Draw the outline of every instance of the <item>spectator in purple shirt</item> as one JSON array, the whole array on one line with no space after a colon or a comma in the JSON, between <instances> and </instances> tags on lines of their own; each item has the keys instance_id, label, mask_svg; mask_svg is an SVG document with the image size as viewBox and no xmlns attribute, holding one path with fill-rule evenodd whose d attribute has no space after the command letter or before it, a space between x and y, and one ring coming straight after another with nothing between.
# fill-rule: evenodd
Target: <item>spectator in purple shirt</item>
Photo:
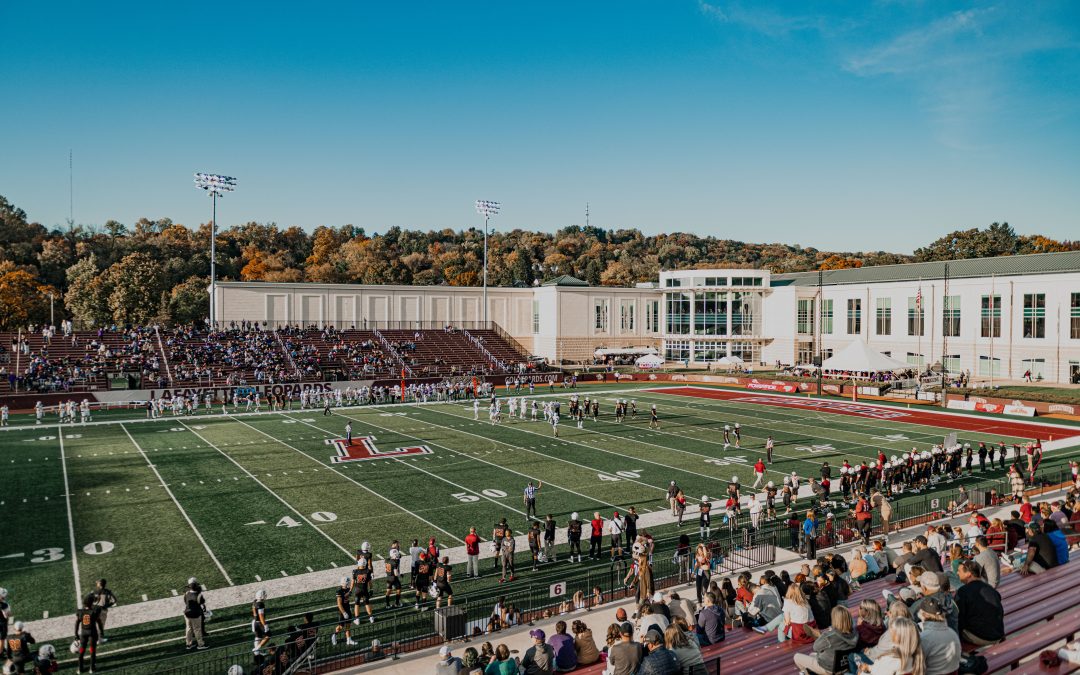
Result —
<instances>
[{"instance_id":1,"label":"spectator in purple shirt","mask_svg":"<svg viewBox=\"0 0 1080 675\"><path fill-rule=\"evenodd\" d=\"M567 628L565 621L557 621L555 628L555 633L548 638L548 643L553 649L555 656L555 670L558 672L564 672L574 670L577 666L577 657L575 649L573 637L567 634L566 630Z\"/></svg>"}]
</instances>

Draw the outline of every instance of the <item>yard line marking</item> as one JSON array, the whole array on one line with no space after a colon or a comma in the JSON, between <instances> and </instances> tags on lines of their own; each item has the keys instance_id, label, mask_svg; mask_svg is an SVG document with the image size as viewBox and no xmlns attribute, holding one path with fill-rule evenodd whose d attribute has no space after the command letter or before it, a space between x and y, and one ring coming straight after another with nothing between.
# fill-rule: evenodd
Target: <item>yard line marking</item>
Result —
<instances>
[{"instance_id":1,"label":"yard line marking","mask_svg":"<svg viewBox=\"0 0 1080 675\"><path fill-rule=\"evenodd\" d=\"M187 423L181 422L182 426L220 453L235 465L288 508L307 524L351 558L353 554L325 532L317 527L304 515L279 495L267 486L233 458L226 453L196 431L190 428Z\"/></svg>"},{"instance_id":2,"label":"yard line marking","mask_svg":"<svg viewBox=\"0 0 1080 675\"><path fill-rule=\"evenodd\" d=\"M477 456L461 452L447 446L418 438L413 436L414 439L430 446L444 449L459 456L475 460L488 465L493 466L501 470L532 480L537 478L491 462L482 459ZM563 491L612 508L619 508L617 506L601 500L558 485L554 483L545 481L549 485ZM397 433L400 435L404 435L392 429L380 426L371 422L360 418L338 413L340 417L345 417L382 431L390 433ZM555 459L583 468L587 468L568 460L539 453L534 453L550 459ZM517 447L511 444L500 441L493 441L493 439L461 430L459 432L487 440ZM433 422L427 422L427 424L443 428L450 429L450 427ZM666 488L656 488L663 489L666 493Z\"/></svg>"},{"instance_id":3,"label":"yard line marking","mask_svg":"<svg viewBox=\"0 0 1080 675\"><path fill-rule=\"evenodd\" d=\"M178 597L178 592L174 589L172 589L171 592L172 596L177 597Z\"/></svg>"},{"instance_id":4,"label":"yard line marking","mask_svg":"<svg viewBox=\"0 0 1080 675\"><path fill-rule=\"evenodd\" d=\"M313 455L309 454L290 444L284 442L242 420L233 418L237 422L276 441L280 444L293 450L309 458L313 461L337 474L373 495L392 505L397 509L440 531L459 542L464 543L464 540L456 536L450 532L408 511L393 501L359 482L337 469L324 463ZM317 429L323 430L319 427L298 419L302 423ZM352 558L354 554L343 548L348 555Z\"/></svg>"},{"instance_id":5,"label":"yard line marking","mask_svg":"<svg viewBox=\"0 0 1080 675\"><path fill-rule=\"evenodd\" d=\"M230 586L234 585L233 581L190 518L186 512L167 485L157 469L149 459L139 444L130 433L126 427L122 423L120 426L146 462L167 492L185 520L192 529L198 539Z\"/></svg>"},{"instance_id":6,"label":"yard line marking","mask_svg":"<svg viewBox=\"0 0 1080 675\"><path fill-rule=\"evenodd\" d=\"M146 594L142 594L142 596L141 597L144 602L148 601L148 597Z\"/></svg>"},{"instance_id":7,"label":"yard line marking","mask_svg":"<svg viewBox=\"0 0 1080 675\"><path fill-rule=\"evenodd\" d=\"M306 566L307 571L310 572L314 572L313 568L310 566Z\"/></svg>"},{"instance_id":8,"label":"yard line marking","mask_svg":"<svg viewBox=\"0 0 1080 675\"><path fill-rule=\"evenodd\" d=\"M411 468L426 474L469 493L478 496L499 506L513 511L521 515L527 515L525 511L519 510L513 507L504 505L496 500L489 497L481 492L474 491L461 485L417 466L412 466ZM410 467L410 465L404 462L399 458L395 458L396 461ZM524 534L519 531L518 534Z\"/></svg>"},{"instance_id":9,"label":"yard line marking","mask_svg":"<svg viewBox=\"0 0 1080 675\"><path fill-rule=\"evenodd\" d=\"M74 579L76 592L76 607L82 602L80 574L77 558L73 521L70 497L69 481L66 466L63 432L62 426L57 426L60 449L60 456L62 465L64 484L70 545Z\"/></svg>"}]
</instances>

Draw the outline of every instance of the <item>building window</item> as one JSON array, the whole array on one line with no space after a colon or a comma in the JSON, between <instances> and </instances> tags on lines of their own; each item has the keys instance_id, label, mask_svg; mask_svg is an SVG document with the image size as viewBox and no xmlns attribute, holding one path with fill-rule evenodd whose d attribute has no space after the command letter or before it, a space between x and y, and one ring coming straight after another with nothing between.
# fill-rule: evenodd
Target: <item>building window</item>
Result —
<instances>
[{"instance_id":1,"label":"building window","mask_svg":"<svg viewBox=\"0 0 1080 675\"><path fill-rule=\"evenodd\" d=\"M981 354L978 358L978 368L977 372L979 376L1000 376L1001 372L1001 358L992 358Z\"/></svg>"},{"instance_id":2,"label":"building window","mask_svg":"<svg viewBox=\"0 0 1080 675\"><path fill-rule=\"evenodd\" d=\"M984 338L997 338L1001 337L1001 295L981 296L981 322L980 335Z\"/></svg>"},{"instance_id":3,"label":"building window","mask_svg":"<svg viewBox=\"0 0 1080 675\"><path fill-rule=\"evenodd\" d=\"M753 342L745 341L733 341L731 344L731 352L732 356L739 357L748 364L752 364L757 361L756 357L755 346Z\"/></svg>"},{"instance_id":4,"label":"building window","mask_svg":"<svg viewBox=\"0 0 1080 675\"><path fill-rule=\"evenodd\" d=\"M727 335L728 308L727 293L710 291L695 293L694 320L694 335Z\"/></svg>"},{"instance_id":5,"label":"building window","mask_svg":"<svg viewBox=\"0 0 1080 675\"><path fill-rule=\"evenodd\" d=\"M646 331L650 333L659 333L659 300L648 300L646 303Z\"/></svg>"},{"instance_id":6,"label":"building window","mask_svg":"<svg viewBox=\"0 0 1080 675\"><path fill-rule=\"evenodd\" d=\"M1040 380L1045 378L1045 358L1031 358L1029 359L1023 359L1021 362L1024 374L1030 373L1030 377L1034 380Z\"/></svg>"},{"instance_id":7,"label":"building window","mask_svg":"<svg viewBox=\"0 0 1080 675\"><path fill-rule=\"evenodd\" d=\"M608 299L597 299L594 305L594 332L601 333L606 333L608 330Z\"/></svg>"},{"instance_id":8,"label":"building window","mask_svg":"<svg viewBox=\"0 0 1080 675\"><path fill-rule=\"evenodd\" d=\"M906 358L907 363L913 366L922 367L925 362L925 358L923 354L908 352L907 351Z\"/></svg>"},{"instance_id":9,"label":"building window","mask_svg":"<svg viewBox=\"0 0 1080 675\"><path fill-rule=\"evenodd\" d=\"M708 363L715 362L727 355L727 343L723 341L696 341L694 345L693 353L695 362L704 362Z\"/></svg>"},{"instance_id":10,"label":"building window","mask_svg":"<svg viewBox=\"0 0 1080 675\"><path fill-rule=\"evenodd\" d=\"M814 301L811 297L806 299L799 299L797 305L797 333L802 334L808 334L812 335L814 332Z\"/></svg>"},{"instance_id":11,"label":"building window","mask_svg":"<svg viewBox=\"0 0 1080 675\"><path fill-rule=\"evenodd\" d=\"M620 306L620 330L624 333L633 333L635 329L635 316L636 302L633 300L622 300Z\"/></svg>"},{"instance_id":12,"label":"building window","mask_svg":"<svg viewBox=\"0 0 1080 675\"><path fill-rule=\"evenodd\" d=\"M744 335L749 336L755 334L754 323L754 294L749 292L736 292L732 294L731 315L731 335Z\"/></svg>"},{"instance_id":13,"label":"building window","mask_svg":"<svg viewBox=\"0 0 1080 675\"><path fill-rule=\"evenodd\" d=\"M689 341L680 341L665 341L665 359L672 361L689 361L690 357L690 345Z\"/></svg>"},{"instance_id":14,"label":"building window","mask_svg":"<svg viewBox=\"0 0 1080 675\"><path fill-rule=\"evenodd\" d=\"M876 335L891 335L891 298L878 298L876 301Z\"/></svg>"},{"instance_id":15,"label":"building window","mask_svg":"<svg viewBox=\"0 0 1080 675\"><path fill-rule=\"evenodd\" d=\"M921 302L921 297L908 297L908 336L924 336L924 324L925 312Z\"/></svg>"},{"instance_id":16,"label":"building window","mask_svg":"<svg viewBox=\"0 0 1080 675\"><path fill-rule=\"evenodd\" d=\"M532 331L535 335L540 332L540 300L534 299L532 303Z\"/></svg>"},{"instance_id":17,"label":"building window","mask_svg":"<svg viewBox=\"0 0 1080 675\"><path fill-rule=\"evenodd\" d=\"M945 296L944 299L942 313L943 336L948 337L960 337L960 322L961 318L960 305L960 296Z\"/></svg>"},{"instance_id":18,"label":"building window","mask_svg":"<svg viewBox=\"0 0 1080 675\"><path fill-rule=\"evenodd\" d=\"M823 361L831 358L834 354L834 350L831 348L822 348L822 357Z\"/></svg>"},{"instance_id":19,"label":"building window","mask_svg":"<svg viewBox=\"0 0 1080 675\"><path fill-rule=\"evenodd\" d=\"M955 373L960 372L960 355L944 355L942 361L943 366L946 372L951 373Z\"/></svg>"},{"instance_id":20,"label":"building window","mask_svg":"<svg viewBox=\"0 0 1080 675\"><path fill-rule=\"evenodd\" d=\"M666 309L666 334L690 334L691 301L691 293L665 293Z\"/></svg>"},{"instance_id":21,"label":"building window","mask_svg":"<svg viewBox=\"0 0 1080 675\"><path fill-rule=\"evenodd\" d=\"M821 301L822 313L821 330L823 334L833 334L833 299L824 299Z\"/></svg>"},{"instance_id":22,"label":"building window","mask_svg":"<svg viewBox=\"0 0 1080 675\"><path fill-rule=\"evenodd\" d=\"M847 299L847 333L851 335L861 334L861 299L857 298Z\"/></svg>"},{"instance_id":23,"label":"building window","mask_svg":"<svg viewBox=\"0 0 1080 675\"><path fill-rule=\"evenodd\" d=\"M666 287L682 287L682 279L678 278L670 278L670 277L666 279Z\"/></svg>"},{"instance_id":24,"label":"building window","mask_svg":"<svg viewBox=\"0 0 1080 675\"><path fill-rule=\"evenodd\" d=\"M1072 293L1070 307L1070 339L1080 339L1080 293Z\"/></svg>"},{"instance_id":25,"label":"building window","mask_svg":"<svg viewBox=\"0 0 1080 675\"><path fill-rule=\"evenodd\" d=\"M815 355L814 352L814 343L811 341L799 341L797 345L796 364L808 364L812 363Z\"/></svg>"},{"instance_id":26,"label":"building window","mask_svg":"<svg viewBox=\"0 0 1080 675\"><path fill-rule=\"evenodd\" d=\"M1023 338L1045 338L1045 294L1024 294L1023 299Z\"/></svg>"},{"instance_id":27,"label":"building window","mask_svg":"<svg viewBox=\"0 0 1080 675\"><path fill-rule=\"evenodd\" d=\"M705 286L723 287L727 285L727 277L705 277Z\"/></svg>"}]
</instances>

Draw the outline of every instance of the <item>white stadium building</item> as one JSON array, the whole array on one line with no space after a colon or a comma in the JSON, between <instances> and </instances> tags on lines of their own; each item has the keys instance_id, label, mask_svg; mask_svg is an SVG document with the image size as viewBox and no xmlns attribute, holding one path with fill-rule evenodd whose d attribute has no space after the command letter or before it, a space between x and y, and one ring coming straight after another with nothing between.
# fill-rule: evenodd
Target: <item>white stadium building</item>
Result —
<instances>
[{"instance_id":1,"label":"white stadium building","mask_svg":"<svg viewBox=\"0 0 1080 675\"><path fill-rule=\"evenodd\" d=\"M898 360L922 367L939 362L951 372L969 371L975 380L1020 379L1026 372L1050 382L1077 382L1080 377L1080 251L784 274L752 269L697 269L660 272L659 281L631 288L593 287L566 274L535 287L487 289L487 317L483 311L484 289L474 287L238 282L217 283L217 321L241 321L365 328L434 328L449 325L467 326L490 320L533 353L556 363L590 362L598 350L657 349L666 359L702 366L735 356L750 364L797 364L827 357L857 339Z\"/></svg>"}]
</instances>

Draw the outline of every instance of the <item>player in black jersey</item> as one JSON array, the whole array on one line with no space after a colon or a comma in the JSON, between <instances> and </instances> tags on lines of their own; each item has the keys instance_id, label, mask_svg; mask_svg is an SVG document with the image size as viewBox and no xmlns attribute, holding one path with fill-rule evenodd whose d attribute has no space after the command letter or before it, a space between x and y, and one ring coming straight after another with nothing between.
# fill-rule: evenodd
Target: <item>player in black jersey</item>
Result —
<instances>
[{"instance_id":1,"label":"player in black jersey","mask_svg":"<svg viewBox=\"0 0 1080 675\"><path fill-rule=\"evenodd\" d=\"M5 647L7 656L17 673L23 673L26 664L32 661L30 646L36 642L32 635L26 630L23 622L17 621L13 624L14 632L7 636Z\"/></svg>"},{"instance_id":2,"label":"player in black jersey","mask_svg":"<svg viewBox=\"0 0 1080 675\"><path fill-rule=\"evenodd\" d=\"M252 631L254 635L254 643L253 654L258 655L263 655L262 648L269 642L270 632L266 617L265 602L267 595L265 590L261 589L256 592L254 600L251 607L253 619L251 625Z\"/></svg>"},{"instance_id":3,"label":"player in black jersey","mask_svg":"<svg viewBox=\"0 0 1080 675\"><path fill-rule=\"evenodd\" d=\"M364 607L370 623L374 623L370 601L372 570L366 558L361 557L352 573L352 590L355 594L354 609L355 617L352 623L360 625L360 607Z\"/></svg>"},{"instance_id":4,"label":"player in black jersey","mask_svg":"<svg viewBox=\"0 0 1080 675\"><path fill-rule=\"evenodd\" d=\"M52 675L58 671L58 663L54 647L50 644L44 644L38 650L33 659L33 675Z\"/></svg>"},{"instance_id":5,"label":"player in black jersey","mask_svg":"<svg viewBox=\"0 0 1080 675\"><path fill-rule=\"evenodd\" d=\"M773 481L769 481L766 486L766 517L770 519L776 519L776 515L775 502L778 491Z\"/></svg>"},{"instance_id":6,"label":"player in black jersey","mask_svg":"<svg viewBox=\"0 0 1080 675\"><path fill-rule=\"evenodd\" d=\"M493 569L498 569L499 565L500 555L504 537L511 536L506 518L502 518L493 529L492 540L491 544L494 555Z\"/></svg>"},{"instance_id":7,"label":"player in black jersey","mask_svg":"<svg viewBox=\"0 0 1080 675\"><path fill-rule=\"evenodd\" d=\"M416 597L416 601L415 608L420 611L426 611L422 603L427 600L432 571L432 564L429 560L426 552L419 553L419 559L413 579L413 585Z\"/></svg>"},{"instance_id":8,"label":"player in black jersey","mask_svg":"<svg viewBox=\"0 0 1080 675\"><path fill-rule=\"evenodd\" d=\"M701 539L706 539L710 536L711 520L711 514L712 504L708 500L707 496L703 495L699 507L699 535Z\"/></svg>"},{"instance_id":9,"label":"player in black jersey","mask_svg":"<svg viewBox=\"0 0 1080 675\"><path fill-rule=\"evenodd\" d=\"M96 666L96 649L100 634L100 615L99 610L95 605L95 596L91 593L84 598L84 606L76 611L75 637L79 644L78 653L79 673L85 672L85 657L88 650L90 657L90 672L94 673Z\"/></svg>"},{"instance_id":10,"label":"player in black jersey","mask_svg":"<svg viewBox=\"0 0 1080 675\"><path fill-rule=\"evenodd\" d=\"M660 426L656 405L652 404L650 411L650 428L659 430Z\"/></svg>"},{"instance_id":11,"label":"player in black jersey","mask_svg":"<svg viewBox=\"0 0 1080 675\"><path fill-rule=\"evenodd\" d=\"M107 588L107 580L103 578L97 581L95 591L93 592L95 600L94 605L99 609L99 619L100 631L99 642L104 643L108 641L105 635L105 626L107 619L109 609L113 607L117 604L117 599L111 590Z\"/></svg>"},{"instance_id":12,"label":"player in black jersey","mask_svg":"<svg viewBox=\"0 0 1080 675\"><path fill-rule=\"evenodd\" d=\"M582 555L580 545L582 530L582 522L578 519L578 515L575 511L571 516L568 526L567 536L570 550L569 559L572 563L576 552L577 562L581 562Z\"/></svg>"},{"instance_id":13,"label":"player in black jersey","mask_svg":"<svg viewBox=\"0 0 1080 675\"><path fill-rule=\"evenodd\" d=\"M555 545L556 523L552 514L547 514L544 525L544 535L543 562L557 562L555 550Z\"/></svg>"},{"instance_id":14,"label":"player in black jersey","mask_svg":"<svg viewBox=\"0 0 1080 675\"><path fill-rule=\"evenodd\" d=\"M537 571L540 555L542 534L539 525L539 521L533 521L531 526L527 532L527 539L531 555L532 563L532 569Z\"/></svg>"},{"instance_id":15,"label":"player in black jersey","mask_svg":"<svg viewBox=\"0 0 1080 675\"><path fill-rule=\"evenodd\" d=\"M335 595L335 601L339 616L339 620L331 637L331 641L332 645L336 646L338 642L338 634L344 632L346 640L346 644L351 645L357 644L351 638L350 622L353 618L353 614L349 602L349 589L350 581L349 577L342 577L339 586L336 590Z\"/></svg>"},{"instance_id":16,"label":"player in black jersey","mask_svg":"<svg viewBox=\"0 0 1080 675\"><path fill-rule=\"evenodd\" d=\"M592 402L592 417L594 422L598 420L599 404L599 400L595 398Z\"/></svg>"},{"instance_id":17,"label":"player in black jersey","mask_svg":"<svg viewBox=\"0 0 1080 675\"><path fill-rule=\"evenodd\" d=\"M385 602L386 609L391 607L391 595L395 593L395 607L401 607L401 579L400 568L401 554L399 542L396 540L392 543L389 553L389 557L385 562L386 583Z\"/></svg>"},{"instance_id":18,"label":"player in black jersey","mask_svg":"<svg viewBox=\"0 0 1080 675\"><path fill-rule=\"evenodd\" d=\"M452 605L453 591L451 586L452 576L452 566L450 565L448 556L444 556L441 561L435 568L434 575L435 579L434 581L438 594L436 601L436 609L440 608L442 599L446 598L448 606Z\"/></svg>"}]
</instances>

